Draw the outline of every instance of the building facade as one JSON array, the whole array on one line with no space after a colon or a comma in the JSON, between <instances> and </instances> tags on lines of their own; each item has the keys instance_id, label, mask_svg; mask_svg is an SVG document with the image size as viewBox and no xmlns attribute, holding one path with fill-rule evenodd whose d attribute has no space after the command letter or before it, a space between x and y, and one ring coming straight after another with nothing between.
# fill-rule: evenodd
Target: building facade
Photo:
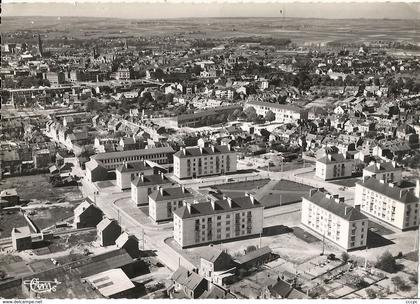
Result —
<instances>
[{"instance_id":1,"label":"building facade","mask_svg":"<svg viewBox=\"0 0 420 304\"><path fill-rule=\"evenodd\" d=\"M400 187L399 185L379 180L373 177L365 177L362 182L356 183L355 194L355 205L360 206L360 210L369 216L373 217L402 230L413 228L419 226L419 187L418 182L415 189L408 187Z\"/></svg>"},{"instance_id":2,"label":"building facade","mask_svg":"<svg viewBox=\"0 0 420 304\"><path fill-rule=\"evenodd\" d=\"M169 187L175 184L171 181L162 173L150 175L145 175L140 172L140 175L134 179L131 183L131 198L133 202L136 206L146 205L150 202L148 196L159 187L163 188L164 187Z\"/></svg>"},{"instance_id":3,"label":"building facade","mask_svg":"<svg viewBox=\"0 0 420 304\"><path fill-rule=\"evenodd\" d=\"M316 176L324 180L328 180L342 178L351 177L354 169L354 165L355 161L352 159L348 159L342 154L328 154L316 160L316 170L315 172Z\"/></svg>"},{"instance_id":4,"label":"building facade","mask_svg":"<svg viewBox=\"0 0 420 304\"><path fill-rule=\"evenodd\" d=\"M302 197L302 204L301 223L311 231L313 231L320 237L327 239L346 250L365 247L366 246L368 230L368 218L355 208L344 204L344 198L339 198L337 194L334 196L314 189L310 191L310 194L308 198Z\"/></svg>"},{"instance_id":5,"label":"building facade","mask_svg":"<svg viewBox=\"0 0 420 304\"><path fill-rule=\"evenodd\" d=\"M150 148L144 149L123 151L119 152L115 152L101 153L91 156L91 160L93 160L99 163L104 167L109 170L115 169L121 165L125 163L134 163L139 162L145 160L154 162L160 164L166 164L171 162L174 151L171 147L160 147L158 148Z\"/></svg>"},{"instance_id":6,"label":"building facade","mask_svg":"<svg viewBox=\"0 0 420 304\"><path fill-rule=\"evenodd\" d=\"M363 169L363 177L375 176L378 180L383 180L386 182L397 182L401 181L402 177L402 168L397 166L395 161L391 161L393 162L374 163Z\"/></svg>"},{"instance_id":7,"label":"building facade","mask_svg":"<svg viewBox=\"0 0 420 304\"><path fill-rule=\"evenodd\" d=\"M233 151L230 145L225 145L213 146L207 147L190 147L182 148L174 154L174 176L180 179L191 178L196 178L196 177L230 173L237 171L237 155L235 151Z\"/></svg>"},{"instance_id":8,"label":"building facade","mask_svg":"<svg viewBox=\"0 0 420 304\"><path fill-rule=\"evenodd\" d=\"M116 183L118 187L122 190L129 189L131 188L131 182L142 173L146 175L150 175L154 173L154 171L152 167L148 165L145 161L141 161L137 163L125 163L116 169Z\"/></svg>"},{"instance_id":9,"label":"building facade","mask_svg":"<svg viewBox=\"0 0 420 304\"><path fill-rule=\"evenodd\" d=\"M265 116L268 111L272 111L275 115L275 122L280 123L291 123L296 124L298 120L303 119L308 119L308 111L294 105L274 103L258 101L250 101L245 104L245 108L254 107L256 111L257 115Z\"/></svg>"},{"instance_id":10,"label":"building facade","mask_svg":"<svg viewBox=\"0 0 420 304\"><path fill-rule=\"evenodd\" d=\"M193 203L194 197L192 193L184 187L180 187L172 188L167 188L159 187L159 189L153 192L149 196L149 216L156 222L171 220L173 219L173 212L177 209L183 206L187 203Z\"/></svg>"},{"instance_id":11,"label":"building facade","mask_svg":"<svg viewBox=\"0 0 420 304\"><path fill-rule=\"evenodd\" d=\"M263 224L263 205L258 202L253 196L246 196L233 198L228 197L222 200L193 204L189 204L174 211L174 240L183 248L209 243L216 242L248 236L262 234Z\"/></svg>"}]
</instances>

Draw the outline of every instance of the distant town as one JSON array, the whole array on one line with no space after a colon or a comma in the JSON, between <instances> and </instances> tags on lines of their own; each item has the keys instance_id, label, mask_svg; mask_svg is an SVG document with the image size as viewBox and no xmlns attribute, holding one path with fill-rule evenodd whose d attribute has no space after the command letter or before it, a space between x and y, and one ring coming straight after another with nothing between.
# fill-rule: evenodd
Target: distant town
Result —
<instances>
[{"instance_id":1,"label":"distant town","mask_svg":"<svg viewBox=\"0 0 420 304\"><path fill-rule=\"evenodd\" d=\"M159 28L156 32L137 36L114 30L95 31L104 23L91 18L80 21L87 30L71 30L72 22L65 33L37 24L30 28L2 31L1 57L0 244L0 298L83 299L101 298L186 299L335 299L416 298L418 287L420 128L420 47L418 42L381 35L380 29L368 39L303 42L294 38L301 29L298 21L288 20L283 30L290 30L289 37L245 35L238 26L229 29L232 34L206 39L205 29L188 31L189 20L179 21L179 32L169 34ZM34 281L51 286L48 291L35 287Z\"/></svg>"}]
</instances>

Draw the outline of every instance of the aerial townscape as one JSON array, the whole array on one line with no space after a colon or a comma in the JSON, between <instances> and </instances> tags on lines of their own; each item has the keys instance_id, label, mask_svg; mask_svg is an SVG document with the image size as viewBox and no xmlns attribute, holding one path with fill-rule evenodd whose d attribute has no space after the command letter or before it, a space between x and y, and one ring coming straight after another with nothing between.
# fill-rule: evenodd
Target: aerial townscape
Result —
<instances>
[{"instance_id":1,"label":"aerial townscape","mask_svg":"<svg viewBox=\"0 0 420 304\"><path fill-rule=\"evenodd\" d=\"M286 17L282 11L279 18L204 18L147 20L89 17L3 17L1 31L0 248L0 298L81 299L105 298L184 299L333 299L416 298L418 287L420 132L420 42L418 34L419 20L380 19L380 24L370 19L309 19Z\"/></svg>"}]
</instances>

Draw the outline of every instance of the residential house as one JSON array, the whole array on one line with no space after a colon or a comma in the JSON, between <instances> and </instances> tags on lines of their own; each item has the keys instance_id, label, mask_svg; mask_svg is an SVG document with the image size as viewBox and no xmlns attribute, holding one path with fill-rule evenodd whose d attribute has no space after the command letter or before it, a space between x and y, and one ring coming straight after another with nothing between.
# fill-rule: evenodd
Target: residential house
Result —
<instances>
[{"instance_id":1,"label":"residential house","mask_svg":"<svg viewBox=\"0 0 420 304\"><path fill-rule=\"evenodd\" d=\"M97 207L91 203L86 200L85 200L74 209L74 225L77 229L91 227L96 227L101 221L103 217L103 214L101 210Z\"/></svg>"}]
</instances>

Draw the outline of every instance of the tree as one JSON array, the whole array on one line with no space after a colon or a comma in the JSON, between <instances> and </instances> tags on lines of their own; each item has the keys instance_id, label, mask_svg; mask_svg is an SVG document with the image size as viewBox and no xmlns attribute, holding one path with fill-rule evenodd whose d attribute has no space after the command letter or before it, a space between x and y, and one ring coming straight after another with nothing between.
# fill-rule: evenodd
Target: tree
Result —
<instances>
[{"instance_id":1,"label":"tree","mask_svg":"<svg viewBox=\"0 0 420 304\"><path fill-rule=\"evenodd\" d=\"M403 291L407 291L411 289L411 287L405 283L407 282L400 277L398 276L395 277L391 279L392 282L398 290Z\"/></svg>"},{"instance_id":2,"label":"tree","mask_svg":"<svg viewBox=\"0 0 420 304\"><path fill-rule=\"evenodd\" d=\"M348 253L347 252L343 252L341 255L341 259L344 260L342 261L346 263L349 259L350 258Z\"/></svg>"},{"instance_id":3,"label":"tree","mask_svg":"<svg viewBox=\"0 0 420 304\"><path fill-rule=\"evenodd\" d=\"M409 280L414 284L417 285L418 283L418 273L417 271L409 276Z\"/></svg>"},{"instance_id":4,"label":"tree","mask_svg":"<svg viewBox=\"0 0 420 304\"><path fill-rule=\"evenodd\" d=\"M270 110L268 110L265 114L265 120L271 122L275 120L275 116L274 112L273 112Z\"/></svg>"},{"instance_id":5,"label":"tree","mask_svg":"<svg viewBox=\"0 0 420 304\"><path fill-rule=\"evenodd\" d=\"M257 250L256 246L252 245L251 245L247 246L247 247L245 251L247 253L251 253L249 252L255 251Z\"/></svg>"},{"instance_id":6,"label":"tree","mask_svg":"<svg viewBox=\"0 0 420 304\"><path fill-rule=\"evenodd\" d=\"M378 295L377 294L373 289L369 288L365 290L367 295L369 299L373 299L377 298Z\"/></svg>"},{"instance_id":7,"label":"tree","mask_svg":"<svg viewBox=\"0 0 420 304\"><path fill-rule=\"evenodd\" d=\"M379 257L375 266L377 268L390 273L393 273L397 271L397 266L395 257L388 251L386 251Z\"/></svg>"},{"instance_id":8,"label":"tree","mask_svg":"<svg viewBox=\"0 0 420 304\"><path fill-rule=\"evenodd\" d=\"M257 116L256 110L255 108L251 106L252 107L247 107L244 111L244 112L246 116L248 121L252 121L256 120L258 115Z\"/></svg>"}]
</instances>

